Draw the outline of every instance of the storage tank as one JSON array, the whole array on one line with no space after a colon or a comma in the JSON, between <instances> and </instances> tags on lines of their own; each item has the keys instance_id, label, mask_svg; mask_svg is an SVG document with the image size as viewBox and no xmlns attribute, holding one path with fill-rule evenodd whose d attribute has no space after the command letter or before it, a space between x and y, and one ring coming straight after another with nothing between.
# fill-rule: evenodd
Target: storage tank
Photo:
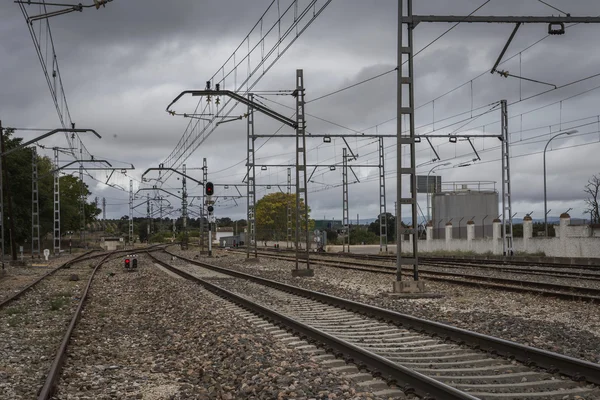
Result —
<instances>
[{"instance_id":1,"label":"storage tank","mask_svg":"<svg viewBox=\"0 0 600 400\"><path fill-rule=\"evenodd\" d=\"M479 182L471 183L452 183L444 184L441 192L433 194L432 205L433 238L445 238L445 224L451 221L453 228L452 239L466 239L467 222L472 219L475 224L475 238L492 237L492 221L499 215L499 196L495 188L487 188Z\"/></svg>"}]
</instances>

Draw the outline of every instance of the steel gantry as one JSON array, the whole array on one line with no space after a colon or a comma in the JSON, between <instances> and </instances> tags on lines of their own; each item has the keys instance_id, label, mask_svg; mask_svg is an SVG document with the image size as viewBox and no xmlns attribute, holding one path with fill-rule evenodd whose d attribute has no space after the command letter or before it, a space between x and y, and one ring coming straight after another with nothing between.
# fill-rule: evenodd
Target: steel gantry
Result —
<instances>
[{"instance_id":1,"label":"steel gantry","mask_svg":"<svg viewBox=\"0 0 600 400\"><path fill-rule=\"evenodd\" d=\"M83 177L84 172L83 171L83 163L79 163L80 193L79 211L80 217L80 243L87 249L87 245L85 242L85 231L86 227L85 220L85 211L86 189ZM83 148L84 147L80 146L80 159L83 159Z\"/></svg>"},{"instance_id":2,"label":"steel gantry","mask_svg":"<svg viewBox=\"0 0 600 400\"><path fill-rule=\"evenodd\" d=\"M188 214L187 210L188 206L187 199L186 166L186 164L183 164L182 183L182 220L184 236L181 246L181 250L187 250L188 246L187 218Z\"/></svg>"},{"instance_id":3,"label":"steel gantry","mask_svg":"<svg viewBox=\"0 0 600 400\"><path fill-rule=\"evenodd\" d=\"M178 174L182 177L182 197L176 196L177 198L181 199L182 203L181 209L182 213L184 238L181 247L183 250L187 249L188 243L187 220L188 203L187 188L187 179L189 179L200 185L204 186L204 182L199 181L190 176L186 172L186 166L187 165L183 164L181 172L176 169L172 168L164 168L163 164L160 164L158 168L148 168L142 175L142 181L146 181L145 175L151 171L170 171L174 172ZM152 189L163 190L161 189L157 189L155 185Z\"/></svg>"},{"instance_id":4,"label":"steel gantry","mask_svg":"<svg viewBox=\"0 0 600 400\"><path fill-rule=\"evenodd\" d=\"M248 97L247 114L247 173L246 177L247 191L247 221L246 256L248 260L250 257L250 253L253 253L254 258L258 258L257 248L255 210L256 202L255 162L254 114L252 109L253 95L249 93Z\"/></svg>"},{"instance_id":5,"label":"steel gantry","mask_svg":"<svg viewBox=\"0 0 600 400\"><path fill-rule=\"evenodd\" d=\"M520 24L529 23L548 23L548 33L553 34L565 34L564 25L575 23L600 23L600 17L546 16L479 16L417 15L413 15L413 0L398 0L398 30L397 53L398 66L397 93L397 193L398 208L396 224L397 228L397 257L395 291L422 289L423 285L401 285L401 267L405 264L414 265L413 281L418 281L418 263L417 240L412 241L412 258L402 257L401 240L401 233L415 233L417 216L415 158L414 92L413 43L413 31L420 22L471 23L503 23L516 24L515 29L502 51L501 58ZM502 131L503 149L502 161L504 233L503 245L505 254L512 252L512 226L510 182L507 124L505 124ZM401 229L402 205L410 205L413 228ZM408 178L412 191L410 197L402 198L402 177ZM403 167L403 145L408 147L410 160L409 167ZM402 137L401 132L401 123L406 121L408 117L409 135ZM496 72L505 77L512 76L496 69L498 61L490 72ZM504 102L502 122L507 122L507 110Z\"/></svg>"},{"instance_id":6,"label":"steel gantry","mask_svg":"<svg viewBox=\"0 0 600 400\"><path fill-rule=\"evenodd\" d=\"M385 177L385 170L384 166L385 160L384 141L382 137L378 137L379 149L379 167L378 165L379 173L379 209L380 237L380 252L388 253L387 236L387 217L386 200Z\"/></svg>"},{"instance_id":7,"label":"steel gantry","mask_svg":"<svg viewBox=\"0 0 600 400\"><path fill-rule=\"evenodd\" d=\"M133 186L133 180L130 179L129 186L129 217L128 232L129 234L128 239L128 243L131 248L135 247L134 246L133 231L133 203L134 199Z\"/></svg>"},{"instance_id":8,"label":"steel gantry","mask_svg":"<svg viewBox=\"0 0 600 400\"><path fill-rule=\"evenodd\" d=\"M511 202L510 167L508 121L507 100L501 100L501 113L502 153L502 205L503 227L503 256L510 256L514 255L513 246L513 224Z\"/></svg>"},{"instance_id":9,"label":"steel gantry","mask_svg":"<svg viewBox=\"0 0 600 400\"><path fill-rule=\"evenodd\" d=\"M296 119L294 120L278 113L256 102L252 101L250 97L246 98L239 94L228 90L219 90L219 85L216 85L216 90L210 90L210 82L207 82L207 90L189 90L181 92L167 107L166 111L172 115L178 114L170 108L183 96L187 94L194 96L226 96L248 107L247 117L251 122L248 126L248 153L247 164L248 168L255 167L254 150L254 141L257 136L253 134L254 121L253 114L256 110L296 130L296 183L296 208L295 212L296 232L295 238L296 256L296 268L292 271L292 275L311 275L315 272L310 268L309 254L310 246L308 230L309 224L307 186L305 135L305 102L304 98L305 94L304 86L303 71L299 68L296 72L295 89L292 94L296 99ZM299 263L306 264L306 270L300 270ZM248 179L247 185L249 186L251 180L255 180L255 175ZM248 196L256 196L249 189ZM301 247L300 242L305 243ZM237 120L242 118L233 118Z\"/></svg>"},{"instance_id":10,"label":"steel gantry","mask_svg":"<svg viewBox=\"0 0 600 400\"><path fill-rule=\"evenodd\" d=\"M38 164L36 147L34 145L31 149L32 155L32 236L31 255L33 259L37 255L38 259L41 255L40 248L40 233L39 206L38 173Z\"/></svg>"},{"instance_id":11,"label":"steel gantry","mask_svg":"<svg viewBox=\"0 0 600 400\"><path fill-rule=\"evenodd\" d=\"M296 101L296 272L299 270L300 257L306 259L307 270L310 270L309 256L310 251L309 227L307 177L306 147L305 128L305 94L303 74L303 70L300 69L296 71L296 87L295 91ZM305 247L304 253L300 252L300 237ZM313 275L312 271L307 275Z\"/></svg>"},{"instance_id":12,"label":"steel gantry","mask_svg":"<svg viewBox=\"0 0 600 400\"><path fill-rule=\"evenodd\" d=\"M206 209L207 205L206 202L205 190L202 190L200 210L200 243L201 241L200 248L201 254L205 254L208 250L208 244L206 243L207 235L205 227L205 215L207 215ZM207 159L203 157L203 165L202 169L203 175L203 182L208 182Z\"/></svg>"},{"instance_id":13,"label":"steel gantry","mask_svg":"<svg viewBox=\"0 0 600 400\"><path fill-rule=\"evenodd\" d=\"M60 254L60 244L61 239L60 230L60 181L59 158L59 150L56 146L54 149L54 161L55 169L54 176L53 207L54 223L53 232L53 247L54 255L57 256Z\"/></svg>"},{"instance_id":14,"label":"steel gantry","mask_svg":"<svg viewBox=\"0 0 600 400\"><path fill-rule=\"evenodd\" d=\"M343 208L342 224L345 230L345 236L343 239L343 252L346 252L346 241L347 243L347 252L350 252L350 236L349 215L348 182L348 168L347 149L343 147L342 158L343 166L342 168Z\"/></svg>"},{"instance_id":15,"label":"steel gantry","mask_svg":"<svg viewBox=\"0 0 600 400\"><path fill-rule=\"evenodd\" d=\"M393 292L401 292L407 290L419 290L417 285L409 284L406 288L402 281L402 265L413 265L413 280L418 282L418 265L417 240L412 240L411 257L402 257L402 238L404 234L413 234L415 239L417 216L416 167L415 138L414 99L413 42L413 27L408 18L412 18L412 0L407 0L406 16L404 12L403 0L399 0L398 13L397 72L397 122L396 126L397 142L397 180L396 185L397 205L396 228L396 280L393 287ZM411 218L411 227L405 229L402 225L402 214L403 206L409 206ZM403 178L407 178L410 192L409 196L403 197ZM402 135L402 122L408 123L408 135ZM408 150L409 164L405 166L403 150ZM405 70L404 65L405 59L407 65ZM408 29L405 35L404 29Z\"/></svg>"},{"instance_id":16,"label":"steel gantry","mask_svg":"<svg viewBox=\"0 0 600 400\"><path fill-rule=\"evenodd\" d=\"M4 205L3 188L4 184L3 173L3 169L4 155L0 153L0 243L0 267L3 271L4 267L4 254L5 250L4 241ZM4 133L1 120L0 121L0 140L2 140Z\"/></svg>"},{"instance_id":17,"label":"steel gantry","mask_svg":"<svg viewBox=\"0 0 600 400\"><path fill-rule=\"evenodd\" d=\"M23 142L16 146L0 153L0 237L2 249L0 257L3 262L4 252L4 243L3 236L4 232L3 225L3 221L2 170L2 161L5 156L55 134L60 132L69 133L92 133L99 138L102 138L95 130L89 129L69 129L59 128L48 132L26 142ZM54 152L54 162L56 166L54 173L54 193L53 197L54 205L54 235L53 239L54 255L60 255L60 200L58 162L58 148L53 148ZM0 135L3 131L0 121ZM32 234L34 229L32 226ZM33 237L32 239L32 247L33 245ZM16 257L15 253L12 257Z\"/></svg>"},{"instance_id":18,"label":"steel gantry","mask_svg":"<svg viewBox=\"0 0 600 400\"><path fill-rule=\"evenodd\" d=\"M291 189L292 185L291 174L291 168L287 168L287 190L286 192L288 196L286 204L286 214L287 218L286 223L286 246L288 249L291 248L292 236L292 208L290 200L291 196Z\"/></svg>"}]
</instances>

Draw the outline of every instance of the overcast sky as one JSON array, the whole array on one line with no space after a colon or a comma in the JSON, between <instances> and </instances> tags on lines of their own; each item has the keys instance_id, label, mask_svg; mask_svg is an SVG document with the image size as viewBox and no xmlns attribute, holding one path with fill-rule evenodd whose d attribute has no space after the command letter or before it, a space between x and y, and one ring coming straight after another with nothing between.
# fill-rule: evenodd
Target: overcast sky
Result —
<instances>
[{"instance_id":1,"label":"overcast sky","mask_svg":"<svg viewBox=\"0 0 600 400\"><path fill-rule=\"evenodd\" d=\"M513 25L461 24L415 57L415 94L417 134L459 132L473 134L500 134L500 110L478 116L503 98L509 101L513 205L518 218L533 210L533 218L543 218L543 149L551 135L577 126L578 134L553 140L547 151L548 202L553 216L572 208L572 217L584 217L584 186L592 175L600 173L600 89L600 76L527 99L551 88L600 73L599 26L591 24L569 27L565 35L548 37L531 48L527 48L547 35L547 24L522 25L505 55L501 69L548 84L501 77L488 73L511 32ZM52 18L50 24L72 119L79 128L93 128L103 136L101 140L82 134L85 145L96 158L109 160L116 167L132 162L137 169L126 174L117 171L109 182L128 189L130 176L137 191L142 173L164 161L177 144L190 119L168 115L164 108L184 89L203 89L206 81L216 73L269 6L272 0L237 0L201 1L115 0L99 10L93 8ZM310 103L312 99L390 70L397 66L397 1L334 0L257 84L255 90L289 90L295 88L295 69L305 70L307 130L314 134L369 133L396 134L396 73L391 73L347 91ZM20 7L12 2L0 2L0 118L4 126L24 128L57 128L60 123ZM432 140L442 160L431 164L434 154L425 141L417 145L417 173L425 175L438 163L453 163L436 170L444 182L484 181L500 192L501 172L499 140L474 139L481 161L471 162L476 156L467 142L452 144L445 139ZM202 158L207 158L210 181L240 185L245 174L246 120L220 125L185 162L190 175L201 178ZM344 141L335 138L330 144L315 138L307 140L308 164L320 164L309 185L309 204L314 218L342 218L341 167L332 172L328 166L340 162ZM354 168L361 182L349 186L350 218L375 218L378 213L378 168ZM559 12L535 0L490 0L476 15L555 15ZM482 0L427 0L415 2L414 14L467 15L486 1ZM295 159L293 139L271 139L256 152L257 164L289 164ZM94 196L107 198L107 219L128 214L128 193L86 178ZM388 211L393 212L396 195L396 139L387 137L384 144ZM374 138L354 138L346 140L360 165L377 165L379 159ZM574 16L600 16L600 2L585 0L550 0L551 4ZM258 190L259 196L278 190L276 184L286 185L286 168L257 169L257 183L273 186ZM423 48L452 25L421 23L415 30L415 51ZM246 199L222 199L215 213L219 217L245 218ZM260 98L263 103L291 118L293 111L271 101L294 107L294 99L288 95ZM264 116L255 115L256 133L273 134L281 125ZM192 113L198 98L188 98L174 106L177 112ZM66 146L63 135L41 142L48 146ZM175 192L181 182L173 176L162 187ZM238 193L232 188L217 187L218 193L229 197ZM16 135L31 138L41 132L19 130ZM190 195L200 195L201 187L189 183ZM91 172L99 181L107 180L107 172ZM263 30L269 28L273 22L272 14L264 19ZM30 16L40 13L36 5L27 7ZM247 71L240 69L235 81L238 85ZM230 116L239 116L246 110L238 106ZM462 84L466 85L448 95L438 97ZM418 200L426 214L424 194ZM169 198L174 207L179 209L178 199ZM280 0L282 10L292 1ZM224 86L232 90L232 76ZM455 167L470 161L472 165L461 168ZM257 139L257 149L267 139ZM293 133L284 127L279 134Z\"/></svg>"}]
</instances>

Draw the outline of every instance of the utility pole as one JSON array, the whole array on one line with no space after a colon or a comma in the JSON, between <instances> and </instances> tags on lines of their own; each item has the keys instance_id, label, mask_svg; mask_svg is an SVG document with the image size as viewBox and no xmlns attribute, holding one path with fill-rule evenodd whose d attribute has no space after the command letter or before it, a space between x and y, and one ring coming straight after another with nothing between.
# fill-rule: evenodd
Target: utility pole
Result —
<instances>
[{"instance_id":1,"label":"utility pole","mask_svg":"<svg viewBox=\"0 0 600 400\"><path fill-rule=\"evenodd\" d=\"M508 127L508 119L507 100L501 100L501 120L502 142L502 193L503 235L503 256L511 256L514 254L513 247L513 227L512 218L511 197L510 174L509 138Z\"/></svg>"},{"instance_id":2,"label":"utility pole","mask_svg":"<svg viewBox=\"0 0 600 400\"><path fill-rule=\"evenodd\" d=\"M386 200L385 177L385 171L384 164L385 156L384 141L383 137L378 137L379 159L379 191L380 211L379 215L380 235L380 252L388 253L387 228L387 217Z\"/></svg>"},{"instance_id":3,"label":"utility pole","mask_svg":"<svg viewBox=\"0 0 600 400\"><path fill-rule=\"evenodd\" d=\"M133 201L134 197L133 190L133 180L130 179L130 183L129 185L130 189L129 196L129 215L128 232L129 236L128 238L129 244L132 248L134 247L133 230Z\"/></svg>"},{"instance_id":4,"label":"utility pole","mask_svg":"<svg viewBox=\"0 0 600 400\"><path fill-rule=\"evenodd\" d=\"M17 261L16 243L14 239L15 236L14 231L14 219L12 207L12 203L11 188L9 183L6 187L7 203L7 211L9 222L10 245L11 251L11 257L13 261ZM5 153L5 146L4 133L0 130L0 152ZM8 181L6 174L7 168L3 168L2 172L4 175L2 179ZM4 157L3 163L5 164L6 158Z\"/></svg>"},{"instance_id":5,"label":"utility pole","mask_svg":"<svg viewBox=\"0 0 600 400\"><path fill-rule=\"evenodd\" d=\"M86 189L84 181L83 163L80 163L79 166L80 194L80 202L79 206L80 216L80 241L81 245L87 248L87 244L85 242L86 238L85 229L86 231L85 215L86 193ZM83 144L81 140L79 142L79 159L83 161ZM75 129L75 123L72 123L72 129ZM72 134L72 139L74 139L74 134Z\"/></svg>"},{"instance_id":6,"label":"utility pole","mask_svg":"<svg viewBox=\"0 0 600 400\"><path fill-rule=\"evenodd\" d=\"M202 195L201 201L200 226L200 242L201 240L200 249L200 253L204 255L206 243L205 215L206 217L207 213L205 212L206 208L206 203L205 190L203 190ZM208 181L207 170L207 159L203 157L203 165L202 169L203 173L203 182L205 186Z\"/></svg>"},{"instance_id":7,"label":"utility pole","mask_svg":"<svg viewBox=\"0 0 600 400\"><path fill-rule=\"evenodd\" d=\"M38 259L40 256L40 234L39 211L39 201L38 178L38 168L36 146L31 146L32 158L32 228L31 251L32 259L37 253Z\"/></svg>"},{"instance_id":8,"label":"utility pole","mask_svg":"<svg viewBox=\"0 0 600 400\"><path fill-rule=\"evenodd\" d=\"M148 193L147 195L147 243L149 243L150 233L150 197Z\"/></svg>"},{"instance_id":9,"label":"utility pole","mask_svg":"<svg viewBox=\"0 0 600 400\"><path fill-rule=\"evenodd\" d=\"M106 220L106 199L104 196L102 199L102 208L103 216L103 220Z\"/></svg>"},{"instance_id":10,"label":"utility pole","mask_svg":"<svg viewBox=\"0 0 600 400\"><path fill-rule=\"evenodd\" d=\"M253 110L251 104L253 101L253 95L250 93L248 98L249 102L247 108L247 171L247 222L246 249L246 258L249 260L251 251L254 255L254 259L258 257L257 252L256 222L255 217L256 193L255 153L254 122Z\"/></svg>"},{"instance_id":11,"label":"utility pole","mask_svg":"<svg viewBox=\"0 0 600 400\"><path fill-rule=\"evenodd\" d=\"M182 216L183 222L182 220L184 236L183 241L181 246L182 250L187 250L188 246L188 242L187 219L187 199L186 176L186 164L183 164L182 187Z\"/></svg>"},{"instance_id":12,"label":"utility pole","mask_svg":"<svg viewBox=\"0 0 600 400\"><path fill-rule=\"evenodd\" d=\"M53 211L54 212L53 247L54 252L55 256L59 256L60 254L61 237L60 234L60 186L59 155L59 149L56 147L54 147L54 160L56 171L55 169L54 176Z\"/></svg>"},{"instance_id":13,"label":"utility pole","mask_svg":"<svg viewBox=\"0 0 600 400\"><path fill-rule=\"evenodd\" d=\"M291 168L287 168L287 196L288 194L287 203L287 246L288 250L291 246L292 238L292 223L291 190Z\"/></svg>"},{"instance_id":14,"label":"utility pole","mask_svg":"<svg viewBox=\"0 0 600 400\"><path fill-rule=\"evenodd\" d=\"M310 252L309 227L307 177L306 147L305 124L305 89L302 69L296 70L296 87L295 91L296 97L296 199L296 251L295 270L291 272L293 276L297 275L302 276L314 276L314 271L310 267L310 262L309 258ZM299 271L300 257L306 264L306 269L303 271ZM301 238L305 246L305 251L301 254L299 246Z\"/></svg>"},{"instance_id":15,"label":"utility pole","mask_svg":"<svg viewBox=\"0 0 600 400\"><path fill-rule=\"evenodd\" d=\"M345 229L345 236L343 240L343 252L346 252L346 241L348 244L348 254L350 251L350 237L349 214L349 209L348 186L348 170L347 149L343 148L342 160L343 160L342 176L343 198L343 214L342 223Z\"/></svg>"},{"instance_id":16,"label":"utility pole","mask_svg":"<svg viewBox=\"0 0 600 400\"><path fill-rule=\"evenodd\" d=\"M404 0L398 0L398 30L397 53L398 66L397 93L397 193L396 244L397 248L396 277L393 288L393 292L418 292L423 290L423 284L418 284L418 259L416 234L417 212L415 139L414 95L413 42L413 31L416 25L412 24L412 0L406 0L406 16L404 10ZM412 243L412 257L402 257L402 237L404 233L413 234L415 239ZM402 205L408 206L412 218L411 227L405 229L402 225ZM402 282L402 265L412 265L414 282ZM410 195L403 198L403 178L408 178ZM409 129L409 135L402 135L402 122L408 123ZM409 156L409 166L403 165L405 157L404 152L407 148ZM406 58L407 66L406 71L403 65Z\"/></svg>"},{"instance_id":17,"label":"utility pole","mask_svg":"<svg viewBox=\"0 0 600 400\"><path fill-rule=\"evenodd\" d=\"M1 251L0 258L1 268L4 269L4 255L5 251L4 242L4 209L3 211L4 206L3 187L4 183L3 174L3 158L5 157L0 157L0 239L1 245L0 243ZM3 133L2 122L0 119L0 139L3 144Z\"/></svg>"}]
</instances>

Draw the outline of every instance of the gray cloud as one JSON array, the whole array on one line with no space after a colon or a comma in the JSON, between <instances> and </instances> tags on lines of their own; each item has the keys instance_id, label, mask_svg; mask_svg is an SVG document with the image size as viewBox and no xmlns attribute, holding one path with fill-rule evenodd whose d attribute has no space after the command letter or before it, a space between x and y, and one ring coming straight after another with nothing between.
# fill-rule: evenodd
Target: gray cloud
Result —
<instances>
[{"instance_id":1,"label":"gray cloud","mask_svg":"<svg viewBox=\"0 0 600 400\"><path fill-rule=\"evenodd\" d=\"M91 9L50 20L73 118L78 127L93 127L103 134L103 140L84 139L87 146L96 156L135 163L137 171L127 174L139 179L144 170L161 162L177 143L188 121L165 114L165 106L182 90L201 87L231 53L270 2L214 1L114 1L99 11ZM261 82L256 89L293 89L295 68L304 68L309 100L388 70L396 65L396 2L364 1L334 1ZM541 135L537 143L511 147L514 156L543 150L550 124L555 133L565 121L600 114L597 91L522 116L518 115L600 85L600 77L524 101L517 100L546 90L549 86L486 74L456 92L418 109L415 121L420 133L432 132L434 115L436 134L447 134L462 126L463 122L440 129L470 115L471 101L474 108L508 98L512 142ZM0 110L4 126L52 128L59 123L22 16L14 3L1 3L0 58L2 64ZM513 28L505 25L470 25L462 24L415 58L416 104L420 105L490 69ZM591 24L569 28L566 35L547 39L501 66L509 72L560 85L598 72L597 27ZM396 120L381 124L395 116L396 74L391 74L353 89L307 105L306 112L358 131L377 124L379 133L396 133ZM574 207L577 214L583 213L583 185L592 174L600 172L597 144L549 153L549 196L553 209ZM245 120L222 125L185 163L198 168L206 156L212 180L231 183L240 182L245 174L245 159ZM514 210L542 214L541 154L512 159ZM500 143L494 138L474 142L483 160L469 167L438 170L444 181L482 180L500 182L500 161L499 150L484 151ZM350 215L366 218L378 215L376 168L357 170L362 183L350 186ZM557 13L540 3L516 1L490 2L478 14L548 15ZM309 194L314 217L341 218L341 187ZM260 163L286 162L294 158L293 139L271 139L256 153ZM483 3L478 0L452 1L452 9L443 1L417 2L415 12L425 14L467 14ZM330 146L311 138L308 142L310 163L340 163L343 143L339 138ZM441 139L433 141L442 159L458 164L474 157L467 142L451 145ZM520 29L506 56L517 53L545 35L546 25L526 25ZM415 31L415 48L420 49L448 28L448 24L420 24ZM500 133L498 110L465 125L473 133ZM349 139L350 147L361 155L356 163L376 165L377 149L369 140ZM556 1L556 5L575 15L600 15L599 3ZM316 171L310 191L341 183L340 169L331 172L326 168ZM308 131L316 133L346 133L350 131L309 116ZM581 137L555 142L554 148L592 141L597 125L579 128ZM285 182L285 168L272 168L259 174L259 183L272 184ZM127 194L90 181L95 195L126 200ZM386 139L386 170L391 173L396 166L395 139ZM261 133L272 134L280 125L257 115L256 126ZM417 165L432 160L433 152L422 142L417 148ZM387 180L388 210L394 209L396 178L391 174ZM245 199L239 199L240 206L221 211L241 219L245 213ZM127 206L110 206L108 216L127 214ZM129 177L119 174L112 181L127 188ZM293 107L293 98L278 95L272 99ZM44 142L48 145L65 145L61 136ZM189 111L196 99L187 99L180 111ZM286 116L294 111L266 102ZM434 164L418 167L419 174L426 174ZM239 115L246 111L239 106L232 115ZM222 193L237 194L232 187ZM190 173L200 178L200 172L193 169ZM178 181L168 181L169 186L179 185ZM266 140L256 140L259 147ZM466 111L465 115L447 118Z\"/></svg>"}]
</instances>

